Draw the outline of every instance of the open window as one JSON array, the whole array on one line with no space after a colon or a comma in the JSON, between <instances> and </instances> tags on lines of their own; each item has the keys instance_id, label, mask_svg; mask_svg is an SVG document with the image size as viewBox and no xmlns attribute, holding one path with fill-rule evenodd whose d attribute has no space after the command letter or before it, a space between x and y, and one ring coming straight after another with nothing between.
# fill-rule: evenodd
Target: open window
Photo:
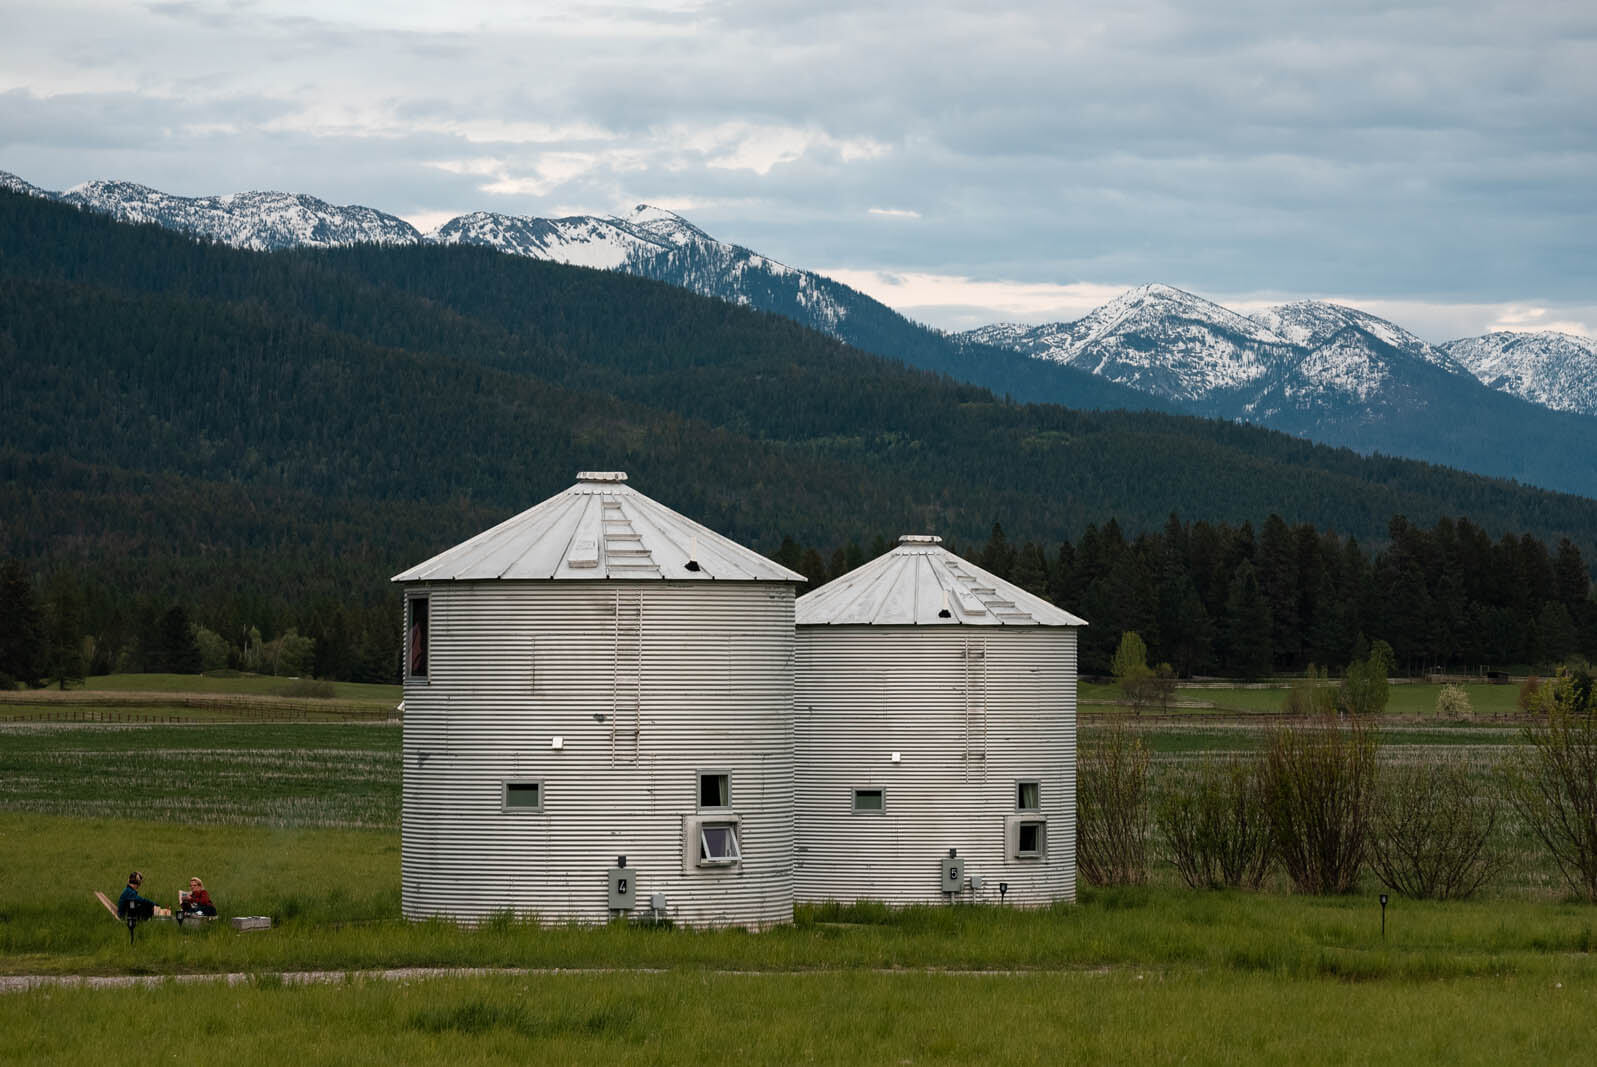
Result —
<instances>
[{"instance_id":1,"label":"open window","mask_svg":"<svg viewBox=\"0 0 1597 1067\"><path fill-rule=\"evenodd\" d=\"M700 866L731 866L739 862L741 858L736 822L707 822L700 823L700 852L698 862Z\"/></svg>"},{"instance_id":2,"label":"open window","mask_svg":"<svg viewBox=\"0 0 1597 1067\"><path fill-rule=\"evenodd\" d=\"M885 810L885 790L879 787L854 788L852 809L856 814L882 814Z\"/></svg>"},{"instance_id":3,"label":"open window","mask_svg":"<svg viewBox=\"0 0 1597 1067\"><path fill-rule=\"evenodd\" d=\"M429 599L423 595L407 598L406 604L408 617L406 631L406 677L414 679L426 679L428 675L429 635Z\"/></svg>"},{"instance_id":4,"label":"open window","mask_svg":"<svg viewBox=\"0 0 1597 1067\"><path fill-rule=\"evenodd\" d=\"M543 781L534 779L529 779L504 781L502 788L502 810L507 813L538 812L543 811Z\"/></svg>"}]
</instances>

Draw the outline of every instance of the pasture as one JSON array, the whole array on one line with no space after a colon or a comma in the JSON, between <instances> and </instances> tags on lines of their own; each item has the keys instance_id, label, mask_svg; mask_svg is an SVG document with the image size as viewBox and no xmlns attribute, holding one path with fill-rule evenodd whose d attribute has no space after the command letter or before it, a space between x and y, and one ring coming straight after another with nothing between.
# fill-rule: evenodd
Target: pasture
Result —
<instances>
[{"instance_id":1,"label":"pasture","mask_svg":"<svg viewBox=\"0 0 1597 1067\"><path fill-rule=\"evenodd\" d=\"M1548 862L1510 826L1502 839L1516 861L1476 899L1444 903L1392 899L1384 941L1373 879L1347 897L1296 897L1277 882L1261 893L1186 890L1164 865L1146 887L1083 891L1080 904L1033 912L969 906L891 911L870 905L802 908L795 925L761 934L638 927L546 928L508 916L474 929L399 919L399 726L316 723L108 726L0 723L0 975L234 975L235 985L167 983L126 991L49 987L0 994L0 1061L98 1062L134 1046L143 1058L269 1059L500 1062L537 1056L669 1063L730 1055L756 1062L1054 1062L1064 1058L1157 1062L1574 1060L1597 1038L1597 909L1569 901ZM166 903L191 873L203 876L227 914L272 914L279 924L267 933L146 923L134 944L88 895L95 887L114 894L132 866L147 872L146 893ZM1520 742L1515 727L1501 722L1441 723L1418 716L1389 722L1383 759L1465 752L1490 790L1495 761ZM1257 748L1263 734L1242 719L1195 712L1191 720L1142 724L1158 776L1211 754ZM378 979L371 972L410 968L486 968L496 973ZM297 972L348 974L332 983L296 981ZM1087 714L1082 729L1089 736L1103 719Z\"/></svg>"}]
</instances>

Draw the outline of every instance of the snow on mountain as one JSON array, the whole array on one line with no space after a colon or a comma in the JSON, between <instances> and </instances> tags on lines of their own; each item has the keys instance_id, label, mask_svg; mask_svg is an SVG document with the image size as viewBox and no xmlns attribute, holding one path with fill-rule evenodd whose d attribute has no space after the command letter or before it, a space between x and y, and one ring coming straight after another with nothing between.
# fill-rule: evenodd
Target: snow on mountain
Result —
<instances>
[{"instance_id":1,"label":"snow on mountain","mask_svg":"<svg viewBox=\"0 0 1597 1067\"><path fill-rule=\"evenodd\" d=\"M1219 394L1236 392L1264 379L1296 354L1295 346L1263 325L1212 302L1166 285L1151 284L1132 289L1073 323L1057 323L1028 328L1006 325L969 331L960 337L974 342L1005 346L1038 358L1060 362L1170 400L1201 403Z\"/></svg>"},{"instance_id":2,"label":"snow on mountain","mask_svg":"<svg viewBox=\"0 0 1597 1067\"><path fill-rule=\"evenodd\" d=\"M157 224L248 250L269 251L294 247L333 247L359 243L412 244L420 241L420 233L400 218L359 205L336 206L309 195L259 191L194 198L171 195L133 182L91 181L65 191L58 199L111 215L121 221Z\"/></svg>"},{"instance_id":3,"label":"snow on mountain","mask_svg":"<svg viewBox=\"0 0 1597 1067\"><path fill-rule=\"evenodd\" d=\"M14 174L4 171L0 171L0 188L14 192L49 199L56 199L56 194L32 185Z\"/></svg>"},{"instance_id":4,"label":"snow on mountain","mask_svg":"<svg viewBox=\"0 0 1597 1067\"><path fill-rule=\"evenodd\" d=\"M1440 346L1486 385L1555 410L1597 415L1597 341L1559 332L1545 331L1533 333L1495 332L1483 336L1452 341Z\"/></svg>"},{"instance_id":5,"label":"snow on mountain","mask_svg":"<svg viewBox=\"0 0 1597 1067\"><path fill-rule=\"evenodd\" d=\"M1254 320L1288 341L1311 350L1326 344L1342 331L1353 330L1372 340L1410 357L1439 367L1452 373L1469 374L1468 370L1445 351L1424 341L1393 323L1358 309L1323 301L1307 300L1275 306L1252 316Z\"/></svg>"},{"instance_id":6,"label":"snow on mountain","mask_svg":"<svg viewBox=\"0 0 1597 1067\"><path fill-rule=\"evenodd\" d=\"M663 251L669 246L651 237L642 237L619 224L619 220L584 216L555 219L532 218L484 212L477 212L452 219L424 237L428 241L444 244L486 245L510 254L599 269L619 269L634 253Z\"/></svg>"}]
</instances>

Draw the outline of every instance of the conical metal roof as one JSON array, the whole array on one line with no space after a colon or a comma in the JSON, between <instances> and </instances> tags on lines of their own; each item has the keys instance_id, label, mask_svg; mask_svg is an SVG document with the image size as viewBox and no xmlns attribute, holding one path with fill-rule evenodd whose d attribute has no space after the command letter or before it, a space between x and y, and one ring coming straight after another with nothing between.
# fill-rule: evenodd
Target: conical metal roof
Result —
<instances>
[{"instance_id":1,"label":"conical metal roof","mask_svg":"<svg viewBox=\"0 0 1597 1067\"><path fill-rule=\"evenodd\" d=\"M806 578L706 528L627 486L624 472L580 472L573 487L436 556L393 577L394 582L469 580L572 580L641 579L803 582Z\"/></svg>"},{"instance_id":2,"label":"conical metal roof","mask_svg":"<svg viewBox=\"0 0 1597 1067\"><path fill-rule=\"evenodd\" d=\"M935 535L904 535L892 551L797 599L795 606L797 626L853 625L1084 626L1087 622L945 550Z\"/></svg>"}]
</instances>

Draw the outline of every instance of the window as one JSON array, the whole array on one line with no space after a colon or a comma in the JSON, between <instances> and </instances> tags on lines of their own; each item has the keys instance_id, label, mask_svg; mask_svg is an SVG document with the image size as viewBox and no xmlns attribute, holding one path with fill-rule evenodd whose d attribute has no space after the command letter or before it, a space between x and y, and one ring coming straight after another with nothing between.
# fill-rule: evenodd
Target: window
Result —
<instances>
[{"instance_id":1,"label":"window","mask_svg":"<svg viewBox=\"0 0 1597 1067\"><path fill-rule=\"evenodd\" d=\"M741 858L736 824L727 822L705 822L700 825L699 840L700 849L698 862L700 866L729 866L737 864Z\"/></svg>"},{"instance_id":2,"label":"window","mask_svg":"<svg viewBox=\"0 0 1597 1067\"><path fill-rule=\"evenodd\" d=\"M1018 825L1016 856L1022 858L1033 858L1042 856L1045 824L1040 822L1023 822Z\"/></svg>"},{"instance_id":3,"label":"window","mask_svg":"<svg viewBox=\"0 0 1597 1067\"><path fill-rule=\"evenodd\" d=\"M406 643L407 677L424 679L428 677L428 653L429 649L428 614L429 602L427 597L413 597L406 600L409 614Z\"/></svg>"},{"instance_id":4,"label":"window","mask_svg":"<svg viewBox=\"0 0 1597 1067\"><path fill-rule=\"evenodd\" d=\"M730 806L730 774L723 772L701 772L698 776L699 789L698 796L698 807L703 808L722 808Z\"/></svg>"},{"instance_id":5,"label":"window","mask_svg":"<svg viewBox=\"0 0 1597 1067\"><path fill-rule=\"evenodd\" d=\"M882 813L885 809L885 791L880 788L858 788L853 791L853 810L857 813Z\"/></svg>"},{"instance_id":6,"label":"window","mask_svg":"<svg viewBox=\"0 0 1597 1067\"><path fill-rule=\"evenodd\" d=\"M1017 783L1017 810L1026 811L1036 811L1041 810L1040 792L1040 782L1033 780L1022 780Z\"/></svg>"},{"instance_id":7,"label":"window","mask_svg":"<svg viewBox=\"0 0 1597 1067\"><path fill-rule=\"evenodd\" d=\"M523 780L521 781L506 781L503 785L502 807L505 812L531 811L541 811L543 806L542 780Z\"/></svg>"}]
</instances>

